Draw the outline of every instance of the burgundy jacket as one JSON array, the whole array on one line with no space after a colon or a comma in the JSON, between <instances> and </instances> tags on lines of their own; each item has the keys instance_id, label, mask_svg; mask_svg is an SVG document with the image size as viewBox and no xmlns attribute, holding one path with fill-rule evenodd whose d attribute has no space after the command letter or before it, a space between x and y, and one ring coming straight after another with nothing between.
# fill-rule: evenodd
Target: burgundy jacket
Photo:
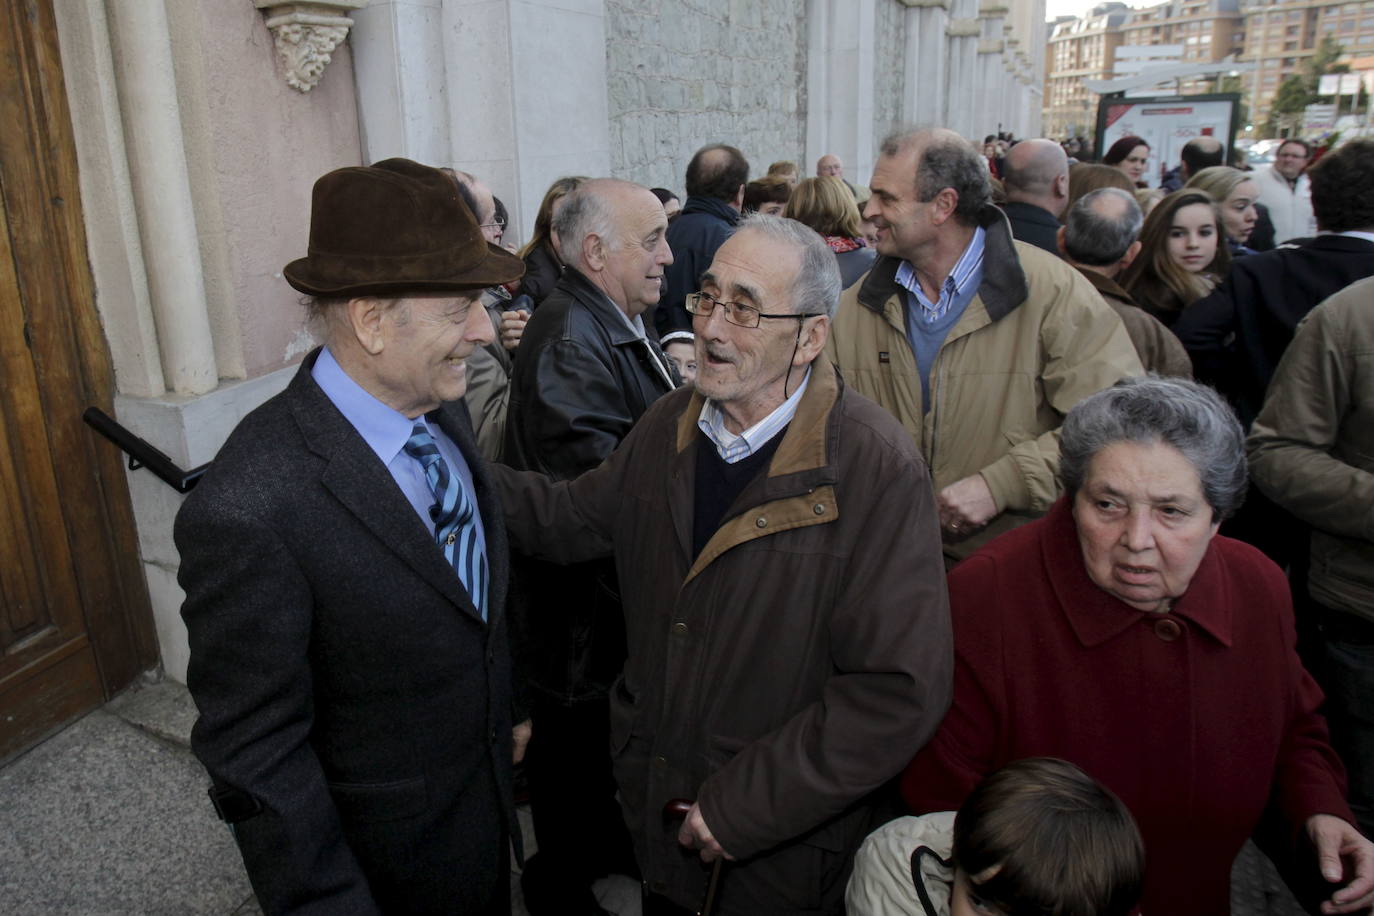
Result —
<instances>
[{"instance_id":1,"label":"burgundy jacket","mask_svg":"<svg viewBox=\"0 0 1374 916\"><path fill-rule=\"evenodd\" d=\"M1018 758L1053 755L1073 762L1114 791L1133 812L1145 840L1148 866L1142 912L1186 916L1229 912L1229 878L1233 860L1261 816L1272 791L1280 814L1295 828L1316 812L1354 820L1344 799L1344 774L1317 709L1323 696L1298 659L1288 585L1279 569L1253 547L1215 536L1187 592L1166 615L1135 610L1095 586L1086 574L1068 499L1062 497L1047 516L992 541L952 571L949 582L956 651L954 705L936 735L902 777L902 794L915 813L955 809L982 776Z\"/></svg>"}]
</instances>

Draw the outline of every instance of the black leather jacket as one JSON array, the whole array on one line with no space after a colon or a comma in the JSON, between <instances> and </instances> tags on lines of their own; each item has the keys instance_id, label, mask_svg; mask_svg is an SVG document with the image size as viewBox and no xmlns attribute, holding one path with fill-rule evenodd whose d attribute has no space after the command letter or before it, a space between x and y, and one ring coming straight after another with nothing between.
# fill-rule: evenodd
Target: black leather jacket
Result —
<instances>
[{"instance_id":1,"label":"black leather jacket","mask_svg":"<svg viewBox=\"0 0 1374 916\"><path fill-rule=\"evenodd\" d=\"M570 479L596 466L616 448L648 406L678 383L677 375L656 344L639 337L607 296L576 269L568 265L556 287L533 314L524 331L511 380L504 460L514 468L539 471L556 479ZM603 695L624 666L624 623L613 563L607 560L562 567L519 556L513 565L512 614L518 664L541 694L565 702Z\"/></svg>"}]
</instances>

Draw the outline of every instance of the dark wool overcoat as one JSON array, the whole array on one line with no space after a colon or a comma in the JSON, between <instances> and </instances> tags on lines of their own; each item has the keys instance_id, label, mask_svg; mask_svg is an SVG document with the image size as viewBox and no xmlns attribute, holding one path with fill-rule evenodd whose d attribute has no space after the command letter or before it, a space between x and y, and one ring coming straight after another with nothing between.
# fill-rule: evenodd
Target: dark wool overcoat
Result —
<instances>
[{"instance_id":1,"label":"dark wool overcoat","mask_svg":"<svg viewBox=\"0 0 1374 916\"><path fill-rule=\"evenodd\" d=\"M492 583L486 623L387 468L312 379L317 350L308 357L287 389L242 420L178 515L175 528L191 653L188 684L200 712L191 743L215 784L262 809L234 827L251 882L265 913L476 913L506 880L504 848L512 824L510 673L504 613L507 553L501 512L461 403L446 405L430 415L460 449L473 473Z\"/></svg>"}]
</instances>

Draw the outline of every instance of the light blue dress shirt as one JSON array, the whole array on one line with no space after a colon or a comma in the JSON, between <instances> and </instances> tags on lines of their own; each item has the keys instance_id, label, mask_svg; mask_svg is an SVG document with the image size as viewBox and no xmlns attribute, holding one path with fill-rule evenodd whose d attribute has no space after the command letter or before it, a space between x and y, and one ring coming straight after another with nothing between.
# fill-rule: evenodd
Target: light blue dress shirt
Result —
<instances>
[{"instance_id":1,"label":"light blue dress shirt","mask_svg":"<svg viewBox=\"0 0 1374 916\"><path fill-rule=\"evenodd\" d=\"M321 350L311 374L315 381L383 463L433 538L436 526L429 512L436 498L426 479L422 465L404 452L404 446L410 437L415 421L378 400L349 376L326 347ZM451 472L456 473L475 507L477 502L471 470L457 447L438 425L422 417ZM480 511L474 513L478 537L485 553L485 535Z\"/></svg>"},{"instance_id":2,"label":"light blue dress shirt","mask_svg":"<svg viewBox=\"0 0 1374 916\"><path fill-rule=\"evenodd\" d=\"M940 289L938 298L933 302L925 296L911 263L903 260L894 279L908 291L905 302L905 320L909 344L915 357L922 384L923 412L930 409L930 374L937 354L947 336L977 293L982 281L986 231L981 227L977 227L969 243Z\"/></svg>"}]
</instances>

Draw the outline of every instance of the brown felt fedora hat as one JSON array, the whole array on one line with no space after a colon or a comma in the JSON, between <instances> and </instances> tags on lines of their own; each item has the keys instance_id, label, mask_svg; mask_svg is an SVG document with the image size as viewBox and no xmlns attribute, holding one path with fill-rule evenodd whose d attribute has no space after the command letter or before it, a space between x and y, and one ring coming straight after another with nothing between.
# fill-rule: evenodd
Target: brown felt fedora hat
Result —
<instances>
[{"instance_id":1,"label":"brown felt fedora hat","mask_svg":"<svg viewBox=\"0 0 1374 916\"><path fill-rule=\"evenodd\" d=\"M482 289L518 279L525 272L522 260L485 240L474 216L460 198L455 181L437 169L398 157L367 166L339 168L320 177L314 184L308 256L290 262L282 271L288 283L301 292L320 297L347 297Z\"/></svg>"}]
</instances>

